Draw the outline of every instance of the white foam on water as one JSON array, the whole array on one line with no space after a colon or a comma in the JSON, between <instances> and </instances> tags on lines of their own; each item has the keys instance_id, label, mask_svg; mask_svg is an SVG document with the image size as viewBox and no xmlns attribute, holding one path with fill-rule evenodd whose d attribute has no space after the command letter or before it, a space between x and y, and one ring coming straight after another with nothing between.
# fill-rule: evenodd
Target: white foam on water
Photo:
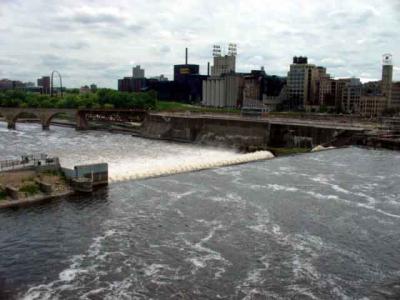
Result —
<instances>
[{"instance_id":1,"label":"white foam on water","mask_svg":"<svg viewBox=\"0 0 400 300\"><path fill-rule=\"evenodd\" d=\"M206 257L204 256L201 258L190 258L186 260L190 262L196 267L196 269L207 267L206 266ZM210 258L211 260L211 257Z\"/></svg>"},{"instance_id":2,"label":"white foam on water","mask_svg":"<svg viewBox=\"0 0 400 300\"><path fill-rule=\"evenodd\" d=\"M267 187L272 190L275 191L282 191L293 192L297 192L298 190L298 188L294 187L289 187L281 185L275 184L268 184Z\"/></svg>"},{"instance_id":3,"label":"white foam on water","mask_svg":"<svg viewBox=\"0 0 400 300\"><path fill-rule=\"evenodd\" d=\"M50 292L34 291L30 292L30 294L28 290L28 295L26 295L21 299L24 300L46 300L51 299L52 296Z\"/></svg>"},{"instance_id":4,"label":"white foam on water","mask_svg":"<svg viewBox=\"0 0 400 300\"><path fill-rule=\"evenodd\" d=\"M59 279L63 281L71 281L76 278L77 272L78 274L80 270L78 269L69 269L62 271L59 275Z\"/></svg>"},{"instance_id":5,"label":"white foam on water","mask_svg":"<svg viewBox=\"0 0 400 300\"><path fill-rule=\"evenodd\" d=\"M144 270L144 274L147 276L152 276L158 273L162 270L166 269L170 269L169 266L168 266L164 264L150 264L152 265L148 265Z\"/></svg>"},{"instance_id":6,"label":"white foam on water","mask_svg":"<svg viewBox=\"0 0 400 300\"><path fill-rule=\"evenodd\" d=\"M322 176L320 175L318 176L310 179L312 180L331 187L334 190L341 193L348 195L353 195L361 197L366 199L370 205L372 205L376 204L376 200L375 198L361 192L352 192L348 190L343 188L340 186L336 184L330 183L331 182L329 181L333 179L328 179L326 176ZM312 194L312 195L322 199L320 194Z\"/></svg>"},{"instance_id":7,"label":"white foam on water","mask_svg":"<svg viewBox=\"0 0 400 300\"><path fill-rule=\"evenodd\" d=\"M251 284L261 284L265 282L266 278L262 276L262 273L268 270L269 266L268 255L265 255L258 259L262 265L262 267L254 269L248 272L247 278L246 278L245 282Z\"/></svg>"},{"instance_id":8,"label":"white foam on water","mask_svg":"<svg viewBox=\"0 0 400 300\"><path fill-rule=\"evenodd\" d=\"M267 285L264 284L267 279L265 275L269 268L270 267L268 254L262 256L258 259L260 266L250 270L247 274L246 278L238 284L235 288L237 292L240 291L246 295L241 299L257 299L259 297L263 299L267 296L267 299L278 299L282 298L275 293L273 293L267 289Z\"/></svg>"},{"instance_id":9,"label":"white foam on water","mask_svg":"<svg viewBox=\"0 0 400 300\"><path fill-rule=\"evenodd\" d=\"M225 197L209 197L209 200L217 202L224 202L239 203L243 203L245 202L242 197L234 193L227 193Z\"/></svg>"},{"instance_id":10,"label":"white foam on water","mask_svg":"<svg viewBox=\"0 0 400 300\"><path fill-rule=\"evenodd\" d=\"M206 224L213 224L208 234L197 243L193 243L183 238L184 243L188 246L193 249L194 256L186 258L186 261L190 262L194 267L191 274L195 274L198 270L206 267L209 261L217 261L222 263L225 265L232 265L229 261L223 257L221 253L206 246L203 244L212 239L217 231L223 229L224 227L223 225L217 222L213 221L209 222L204 220L198 220L198 222ZM215 277L217 273L221 274L219 269L214 275Z\"/></svg>"},{"instance_id":11,"label":"white foam on water","mask_svg":"<svg viewBox=\"0 0 400 300\"><path fill-rule=\"evenodd\" d=\"M332 189L338 192L345 194L351 194L351 192L350 191L343 188L338 185L334 184L330 184L326 183L330 186L331 186Z\"/></svg>"},{"instance_id":12,"label":"white foam on water","mask_svg":"<svg viewBox=\"0 0 400 300\"><path fill-rule=\"evenodd\" d=\"M332 181L332 176L328 176L323 174L319 174L315 177L310 179L313 181L324 184L328 184L331 179Z\"/></svg>"},{"instance_id":13,"label":"white foam on water","mask_svg":"<svg viewBox=\"0 0 400 300\"><path fill-rule=\"evenodd\" d=\"M226 271L226 269L222 267L218 267L215 269L219 270L214 274L214 278L217 279L221 278L222 276Z\"/></svg>"},{"instance_id":14,"label":"white foam on water","mask_svg":"<svg viewBox=\"0 0 400 300\"><path fill-rule=\"evenodd\" d=\"M394 214L375 207L376 201L373 197L366 195L362 193L351 193L351 194L359 196L364 197L368 200L368 203L364 203L352 201L345 199L339 197L335 195L325 195L311 191L307 191L306 193L314 197L315 198L322 200L333 200L347 204L347 205L352 206L364 208L386 216L396 218L400 218L400 215Z\"/></svg>"},{"instance_id":15,"label":"white foam on water","mask_svg":"<svg viewBox=\"0 0 400 300\"><path fill-rule=\"evenodd\" d=\"M130 167L128 163L122 167L122 165L110 170L109 179L110 182L116 182L129 180L133 180L157 177L176 174L203 170L238 164L241 164L256 161L270 159L274 158L273 154L267 151L260 151L256 152L237 155L239 154L231 153L223 156L219 155L215 157L211 157L196 159L191 161L181 162L175 159L172 161L160 161L163 163L156 163L149 167L148 165L144 168L137 165Z\"/></svg>"},{"instance_id":16,"label":"white foam on water","mask_svg":"<svg viewBox=\"0 0 400 300\"><path fill-rule=\"evenodd\" d=\"M381 201L377 199L360 191L356 192L350 191L343 188L336 184L331 183L332 178L323 175L319 175L314 178L310 179L314 181L324 185L329 186L334 190L343 194L357 196L365 199L368 203L357 202L343 199L335 195L325 195L311 191L307 191L306 193L316 198L323 200L336 200L347 204L351 206L355 206L364 208L386 216L394 218L400 218L400 215L389 212L382 209L376 208L376 204ZM376 183L370 184L366 183L361 185L354 185L353 189L357 190L358 189L370 191L374 190L378 184ZM385 176L378 176L381 180L385 178ZM399 203L394 200L395 205Z\"/></svg>"},{"instance_id":17,"label":"white foam on water","mask_svg":"<svg viewBox=\"0 0 400 300\"><path fill-rule=\"evenodd\" d=\"M99 289L95 289L88 292L84 294L79 298L82 299L91 299L93 298L88 296L94 296L102 292L106 291L106 288L97 288Z\"/></svg>"},{"instance_id":18,"label":"white foam on water","mask_svg":"<svg viewBox=\"0 0 400 300\"><path fill-rule=\"evenodd\" d=\"M296 285L291 285L290 288L291 290L295 291L296 297L299 297L300 299L300 295L306 296L310 299L319 300L320 298L316 296L311 292L310 292L308 288L300 287Z\"/></svg>"},{"instance_id":19,"label":"white foam on water","mask_svg":"<svg viewBox=\"0 0 400 300\"><path fill-rule=\"evenodd\" d=\"M339 198L338 196L334 195L326 195L318 193L311 191L307 191L306 193L318 199L329 200L338 200Z\"/></svg>"},{"instance_id":20,"label":"white foam on water","mask_svg":"<svg viewBox=\"0 0 400 300\"><path fill-rule=\"evenodd\" d=\"M70 266L59 273L58 279L46 284L36 286L29 289L21 298L25 300L58 299L57 294L62 291L67 290L75 290L80 283L77 283L79 275L86 274L96 269L98 265L91 265L85 269L82 266L83 261L89 258L101 259L100 251L101 251L103 241L107 238L115 234L116 230L106 230L104 234L93 239L93 241L86 254L73 256L70 261L71 261ZM103 254L107 256L107 253Z\"/></svg>"}]
</instances>

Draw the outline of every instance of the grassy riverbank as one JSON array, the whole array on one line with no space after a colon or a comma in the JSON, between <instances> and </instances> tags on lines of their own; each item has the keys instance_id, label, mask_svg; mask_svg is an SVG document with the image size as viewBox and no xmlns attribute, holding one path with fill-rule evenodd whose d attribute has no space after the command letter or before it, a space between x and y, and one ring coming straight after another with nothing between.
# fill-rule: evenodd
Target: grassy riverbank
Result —
<instances>
[{"instance_id":1,"label":"grassy riverbank","mask_svg":"<svg viewBox=\"0 0 400 300\"><path fill-rule=\"evenodd\" d=\"M290 155L306 153L311 152L311 149L309 148L288 147L267 147L266 151L267 150L271 152L277 157L282 156L286 156Z\"/></svg>"},{"instance_id":2,"label":"grassy riverbank","mask_svg":"<svg viewBox=\"0 0 400 300\"><path fill-rule=\"evenodd\" d=\"M182 112L189 111L187 112L209 113L228 113L239 114L240 110L239 109L231 108L223 108L203 107L201 106L182 103L176 102L161 101L157 101L156 106L154 110L160 112Z\"/></svg>"}]
</instances>

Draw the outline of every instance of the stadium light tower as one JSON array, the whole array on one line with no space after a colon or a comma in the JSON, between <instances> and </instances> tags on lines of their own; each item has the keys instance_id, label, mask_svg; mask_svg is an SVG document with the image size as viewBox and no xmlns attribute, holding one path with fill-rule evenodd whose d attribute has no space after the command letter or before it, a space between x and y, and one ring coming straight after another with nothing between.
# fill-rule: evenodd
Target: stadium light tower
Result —
<instances>
[{"instance_id":1,"label":"stadium light tower","mask_svg":"<svg viewBox=\"0 0 400 300\"><path fill-rule=\"evenodd\" d=\"M220 57L221 55L221 46L219 45L214 45L213 48L213 56L216 57Z\"/></svg>"},{"instance_id":2,"label":"stadium light tower","mask_svg":"<svg viewBox=\"0 0 400 300\"><path fill-rule=\"evenodd\" d=\"M230 43L228 47L228 55L231 56L237 56L237 44L233 43Z\"/></svg>"}]
</instances>

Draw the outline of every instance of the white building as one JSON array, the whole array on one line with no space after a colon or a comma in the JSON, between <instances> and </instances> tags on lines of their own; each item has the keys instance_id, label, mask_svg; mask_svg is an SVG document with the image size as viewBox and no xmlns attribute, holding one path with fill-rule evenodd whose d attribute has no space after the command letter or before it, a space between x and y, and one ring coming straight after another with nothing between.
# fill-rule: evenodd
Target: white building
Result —
<instances>
[{"instance_id":1,"label":"white building","mask_svg":"<svg viewBox=\"0 0 400 300\"><path fill-rule=\"evenodd\" d=\"M203 97L202 104L206 106L219 107L237 107L242 99L244 82L242 76L235 74L228 74L218 77L211 77L203 81Z\"/></svg>"},{"instance_id":2,"label":"white building","mask_svg":"<svg viewBox=\"0 0 400 300\"><path fill-rule=\"evenodd\" d=\"M213 55L213 65L211 68L211 77L210 77L202 82L202 104L206 106L219 107L237 107L242 102L243 94L244 78L236 73L235 75L236 63L236 44L229 44L229 51L227 55L222 55L221 52L220 46L214 44Z\"/></svg>"},{"instance_id":3,"label":"white building","mask_svg":"<svg viewBox=\"0 0 400 300\"><path fill-rule=\"evenodd\" d=\"M228 55L222 56L218 55L220 56L214 56L214 63L212 67L211 68L211 75L214 76L220 76L224 74L233 73L235 72L236 64L236 56L234 55Z\"/></svg>"}]
</instances>

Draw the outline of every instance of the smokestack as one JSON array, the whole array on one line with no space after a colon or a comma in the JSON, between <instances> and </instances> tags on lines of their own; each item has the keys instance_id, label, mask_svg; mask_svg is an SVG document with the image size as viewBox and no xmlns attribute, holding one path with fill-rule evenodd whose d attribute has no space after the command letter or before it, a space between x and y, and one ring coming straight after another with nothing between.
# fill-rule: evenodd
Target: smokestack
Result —
<instances>
[{"instance_id":1,"label":"smokestack","mask_svg":"<svg viewBox=\"0 0 400 300\"><path fill-rule=\"evenodd\" d=\"M210 62L208 62L207 65L207 76L210 76Z\"/></svg>"},{"instance_id":2,"label":"smokestack","mask_svg":"<svg viewBox=\"0 0 400 300\"><path fill-rule=\"evenodd\" d=\"M186 48L185 53L185 63L187 66L188 62L188 48Z\"/></svg>"}]
</instances>

